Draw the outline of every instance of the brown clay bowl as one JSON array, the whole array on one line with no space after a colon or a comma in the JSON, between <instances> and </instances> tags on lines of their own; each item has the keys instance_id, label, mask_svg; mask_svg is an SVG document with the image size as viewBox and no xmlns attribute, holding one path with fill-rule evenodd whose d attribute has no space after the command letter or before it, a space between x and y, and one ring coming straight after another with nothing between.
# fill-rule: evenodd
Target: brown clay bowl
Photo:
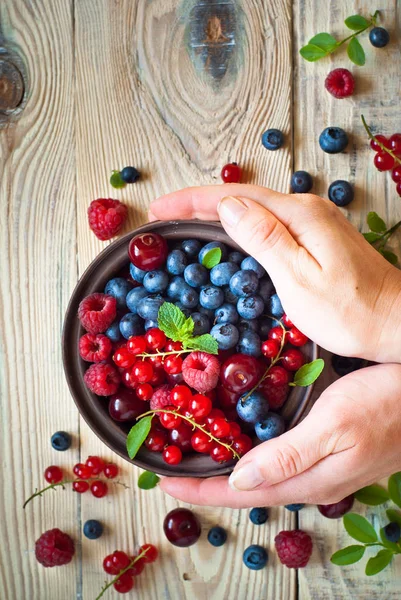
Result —
<instances>
[{"instance_id":1,"label":"brown clay bowl","mask_svg":"<svg viewBox=\"0 0 401 600\"><path fill-rule=\"evenodd\" d=\"M72 295L66 312L62 337L64 370L70 390L80 413L97 436L112 450L128 461L142 468L164 475L203 477L229 474L232 470L235 462L216 464L208 455L196 454L184 455L182 462L176 466L171 466L164 463L161 454L149 451L145 447L141 448L134 460L130 461L126 449L126 436L131 425L115 422L108 414L108 400L94 395L85 386L83 376L88 364L79 357L78 342L84 331L77 317L79 303L86 296L95 292L103 292L106 282L115 276L129 263L128 252L128 245L134 235L148 231L155 231L162 235L169 241L176 241L191 238L207 241L220 241L235 250L241 250L229 237L218 222L206 222L191 220L187 221L153 222L140 227L114 242L102 251L88 267L79 281ZM294 387L282 410L282 414L286 420L289 428L297 425L311 400L312 386L307 388ZM317 345L311 342L303 348L309 361L318 357Z\"/></svg>"}]
</instances>

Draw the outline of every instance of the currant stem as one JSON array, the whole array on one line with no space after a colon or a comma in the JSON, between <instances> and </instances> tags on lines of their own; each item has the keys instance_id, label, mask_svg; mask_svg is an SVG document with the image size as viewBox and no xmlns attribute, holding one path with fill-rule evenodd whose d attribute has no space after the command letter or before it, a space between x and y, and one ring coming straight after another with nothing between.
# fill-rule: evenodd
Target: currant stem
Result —
<instances>
[{"instance_id":1,"label":"currant stem","mask_svg":"<svg viewBox=\"0 0 401 600\"><path fill-rule=\"evenodd\" d=\"M136 562L144 556L145 556L148 550L148 548L144 550L130 562L128 566L120 571L118 575L112 580L107 584L102 589L100 593L96 598L96 600L99 600L110 587L116 582L117 582L120 577L130 569L131 569Z\"/></svg>"},{"instance_id":2,"label":"currant stem","mask_svg":"<svg viewBox=\"0 0 401 600\"><path fill-rule=\"evenodd\" d=\"M136 357L141 358L146 358L151 357L158 356L162 357L170 355L178 355L186 353L190 353L194 350L188 349L185 349L176 351L160 352L158 351L154 353L146 353L137 354Z\"/></svg>"},{"instance_id":3,"label":"currant stem","mask_svg":"<svg viewBox=\"0 0 401 600\"><path fill-rule=\"evenodd\" d=\"M364 115L361 115L362 122L367 133L370 139L375 141L381 149L390 155L397 163L401 165L401 159L395 155L392 151L384 146L372 133L370 129L365 120Z\"/></svg>"},{"instance_id":4,"label":"currant stem","mask_svg":"<svg viewBox=\"0 0 401 600\"><path fill-rule=\"evenodd\" d=\"M23 505L23 509L25 509L26 505L32 500L36 497L41 496L45 492L50 489L54 489L61 486L64 490L66 484L71 484L77 481L85 481L89 482L98 481L106 481L99 477L93 477L84 480L79 478L71 480L64 480L60 482L52 484L38 491L33 494L25 501ZM105 483L112 483L116 485L122 485L125 489L129 489L129 486L118 480L117 481L109 480Z\"/></svg>"}]
</instances>

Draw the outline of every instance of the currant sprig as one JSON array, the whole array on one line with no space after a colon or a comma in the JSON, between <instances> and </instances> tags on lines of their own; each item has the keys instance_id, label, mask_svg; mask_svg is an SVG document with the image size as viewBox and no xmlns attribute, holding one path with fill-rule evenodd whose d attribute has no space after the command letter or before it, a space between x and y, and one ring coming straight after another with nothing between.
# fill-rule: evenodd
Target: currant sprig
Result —
<instances>
[{"instance_id":1,"label":"currant sprig","mask_svg":"<svg viewBox=\"0 0 401 600\"><path fill-rule=\"evenodd\" d=\"M387 153L400 165L401 165L401 158L400 158L390 149L385 146L380 140L375 137L366 122L364 115L361 115L361 119L365 129L370 139L375 141L377 145L381 148L381 150Z\"/></svg>"},{"instance_id":2,"label":"currant sprig","mask_svg":"<svg viewBox=\"0 0 401 600\"><path fill-rule=\"evenodd\" d=\"M81 481L78 477L78 479L68 480L64 480L60 482L51 484L40 490L36 490L24 503L22 508L25 509L28 503L36 497L42 497L43 493L51 489L55 490L55 488L60 487L64 490L66 485L71 484L77 481ZM108 480L107 483L111 483L122 486L126 489L129 489L129 486L120 481L112 481ZM91 477L82 481L90 482L97 481L104 481L104 479L97 477Z\"/></svg>"},{"instance_id":3,"label":"currant sprig","mask_svg":"<svg viewBox=\"0 0 401 600\"><path fill-rule=\"evenodd\" d=\"M111 586L112 586L117 582L119 578L133 567L135 563L146 555L148 551L148 548L145 548L139 555L132 559L128 566L121 570L115 577L102 588L99 594L96 598L95 600L99 600Z\"/></svg>"},{"instance_id":4,"label":"currant sprig","mask_svg":"<svg viewBox=\"0 0 401 600\"><path fill-rule=\"evenodd\" d=\"M136 355L137 358L142 358L143 360L150 357L158 356L164 358L165 356L172 355L189 354L194 351L191 349L184 349L180 350L176 350L164 352L157 351L153 353L148 353L146 352L139 354Z\"/></svg>"}]
</instances>

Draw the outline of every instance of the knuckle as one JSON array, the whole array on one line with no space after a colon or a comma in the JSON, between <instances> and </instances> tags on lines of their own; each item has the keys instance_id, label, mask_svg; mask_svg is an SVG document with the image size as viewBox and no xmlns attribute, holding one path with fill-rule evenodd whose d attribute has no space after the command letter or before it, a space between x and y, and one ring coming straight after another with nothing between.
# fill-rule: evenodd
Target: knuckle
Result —
<instances>
[{"instance_id":1,"label":"knuckle","mask_svg":"<svg viewBox=\"0 0 401 600\"><path fill-rule=\"evenodd\" d=\"M249 237L252 242L252 244L255 248L255 252L260 252L264 250L268 250L272 248L281 240L283 231L282 232L283 225L277 220L263 219L254 223L249 230Z\"/></svg>"},{"instance_id":2,"label":"knuckle","mask_svg":"<svg viewBox=\"0 0 401 600\"><path fill-rule=\"evenodd\" d=\"M301 456L295 447L289 445L282 448L277 449L273 466L273 469L276 469L278 474L284 479L289 479L299 473L301 468L302 462Z\"/></svg>"}]
</instances>

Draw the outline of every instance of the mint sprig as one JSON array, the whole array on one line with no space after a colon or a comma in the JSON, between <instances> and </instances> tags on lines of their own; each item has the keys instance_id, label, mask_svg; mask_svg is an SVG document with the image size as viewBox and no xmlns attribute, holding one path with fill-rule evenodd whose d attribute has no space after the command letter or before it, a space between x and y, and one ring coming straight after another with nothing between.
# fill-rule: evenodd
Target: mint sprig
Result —
<instances>
[{"instance_id":1,"label":"mint sprig","mask_svg":"<svg viewBox=\"0 0 401 600\"><path fill-rule=\"evenodd\" d=\"M204 334L200 336L193 336L194 324L192 317L187 318L181 310L175 305L165 301L160 308L158 314L158 326L166 335L169 338L176 342L181 342L185 351L187 349L205 352L218 355L218 342L209 334Z\"/></svg>"},{"instance_id":2,"label":"mint sprig","mask_svg":"<svg viewBox=\"0 0 401 600\"><path fill-rule=\"evenodd\" d=\"M368 213L366 220L370 231L362 234L366 240L368 242L389 262L395 266L398 262L398 258L396 254L386 249L386 245L393 234L398 230L401 225L401 220L389 229L383 219L375 212L373 211Z\"/></svg>"}]
</instances>

